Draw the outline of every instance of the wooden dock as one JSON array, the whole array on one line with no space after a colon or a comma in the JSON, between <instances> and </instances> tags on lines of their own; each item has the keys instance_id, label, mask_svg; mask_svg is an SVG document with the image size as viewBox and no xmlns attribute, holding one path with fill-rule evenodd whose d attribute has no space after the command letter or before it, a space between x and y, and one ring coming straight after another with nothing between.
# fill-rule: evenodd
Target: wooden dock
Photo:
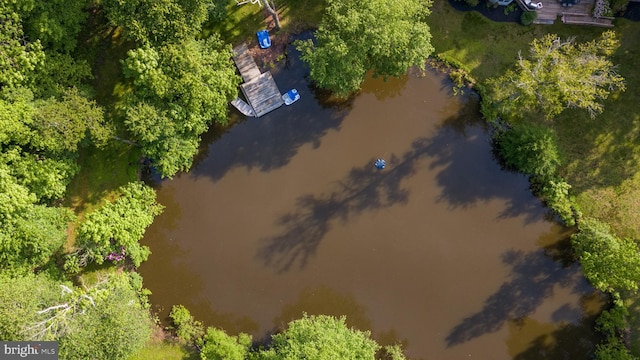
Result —
<instances>
[{"instance_id":1,"label":"wooden dock","mask_svg":"<svg viewBox=\"0 0 640 360\"><path fill-rule=\"evenodd\" d=\"M259 117L276 109L284 104L280 91L270 72L261 73L255 62L251 56L246 45L243 44L233 49L234 54L233 59L244 81L240 86L247 103L238 98L231 102L235 107L245 115Z\"/></svg>"}]
</instances>

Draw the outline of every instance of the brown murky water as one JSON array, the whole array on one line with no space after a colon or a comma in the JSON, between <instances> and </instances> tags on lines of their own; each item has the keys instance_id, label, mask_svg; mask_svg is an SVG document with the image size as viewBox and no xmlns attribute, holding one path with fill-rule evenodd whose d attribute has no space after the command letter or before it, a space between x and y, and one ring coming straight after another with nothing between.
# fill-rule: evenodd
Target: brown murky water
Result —
<instances>
[{"instance_id":1,"label":"brown murky water","mask_svg":"<svg viewBox=\"0 0 640 360\"><path fill-rule=\"evenodd\" d=\"M586 359L596 340L591 330L593 318L603 304L581 276L578 267L563 257L567 233L545 219L545 210L529 192L526 177L503 171L492 157L488 134L479 124L475 99L451 96L451 86L442 76L431 72L388 81L369 79L362 94L343 107L323 106L303 80L304 71L296 58L290 57L289 68L279 70L275 76L282 90L297 86L303 98L293 106L282 108L262 118L242 122L209 145L192 171L158 185L159 201L167 207L146 234L144 241L154 252L140 270L152 294L151 301L165 317L172 304L183 304L208 325L220 326L232 333L244 331L259 339L304 313L346 315L349 325L368 330L382 344L401 342L412 359ZM372 164L378 156L387 159L387 168L378 172Z\"/></svg>"}]
</instances>

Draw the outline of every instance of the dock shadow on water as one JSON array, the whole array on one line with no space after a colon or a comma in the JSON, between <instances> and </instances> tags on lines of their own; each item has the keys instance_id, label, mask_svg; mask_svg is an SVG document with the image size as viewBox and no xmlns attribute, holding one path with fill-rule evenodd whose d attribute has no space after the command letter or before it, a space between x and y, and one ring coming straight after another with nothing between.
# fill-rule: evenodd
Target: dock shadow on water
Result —
<instances>
[{"instance_id":1,"label":"dock shadow on water","mask_svg":"<svg viewBox=\"0 0 640 360\"><path fill-rule=\"evenodd\" d=\"M153 254L140 268L155 308L170 309L173 304L182 304L207 325L225 328L229 333L248 332L259 342L305 312L312 314L346 315L348 324L371 333L382 344L402 343L410 359L562 359L587 359L597 339L592 330L592 321L602 305L567 252L567 231L545 220L545 210L530 192L527 177L504 171L492 156L490 140L472 96L452 97L449 80L433 72L388 80L367 78L359 94L342 105L326 104L322 94L313 90L305 81L306 70L291 51L287 67L274 69L274 76L281 90L296 87L302 98L291 106L283 107L259 119L245 119L207 145L193 170L158 184L158 200L168 207L146 233L143 243L150 246ZM388 166L380 171L373 166L376 158L384 158Z\"/></svg>"}]
</instances>

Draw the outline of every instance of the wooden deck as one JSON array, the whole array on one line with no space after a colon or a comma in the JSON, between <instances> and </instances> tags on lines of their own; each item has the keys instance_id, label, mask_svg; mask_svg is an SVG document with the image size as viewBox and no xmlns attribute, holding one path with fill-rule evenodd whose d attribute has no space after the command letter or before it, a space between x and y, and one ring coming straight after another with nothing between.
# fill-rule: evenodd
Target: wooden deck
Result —
<instances>
[{"instance_id":1,"label":"wooden deck","mask_svg":"<svg viewBox=\"0 0 640 360\"><path fill-rule=\"evenodd\" d=\"M564 23L608 27L613 27L611 18L596 18L592 17L591 12L595 2L594 0L582 0L577 4L570 7L564 6L557 0L535 0L543 2L543 8L535 10L527 9L523 0L517 0L518 4L525 10L533 11L537 11L537 17L534 21L535 24L553 24L559 16Z\"/></svg>"},{"instance_id":2,"label":"wooden deck","mask_svg":"<svg viewBox=\"0 0 640 360\"><path fill-rule=\"evenodd\" d=\"M233 59L244 81L247 82L260 75L261 73L258 67L253 59L250 54L246 45L242 44L233 49L234 54Z\"/></svg>"},{"instance_id":3,"label":"wooden deck","mask_svg":"<svg viewBox=\"0 0 640 360\"><path fill-rule=\"evenodd\" d=\"M255 117L256 115L252 107L243 100L239 98L237 98L233 100L232 99L231 104L243 114L247 116Z\"/></svg>"},{"instance_id":4,"label":"wooden deck","mask_svg":"<svg viewBox=\"0 0 640 360\"><path fill-rule=\"evenodd\" d=\"M270 72L261 73L255 62L249 53L246 45L242 44L234 49L234 54L233 59L244 81L240 86L247 103L238 98L230 103L245 115L259 117L272 111L278 108L284 104L280 91Z\"/></svg>"}]
</instances>

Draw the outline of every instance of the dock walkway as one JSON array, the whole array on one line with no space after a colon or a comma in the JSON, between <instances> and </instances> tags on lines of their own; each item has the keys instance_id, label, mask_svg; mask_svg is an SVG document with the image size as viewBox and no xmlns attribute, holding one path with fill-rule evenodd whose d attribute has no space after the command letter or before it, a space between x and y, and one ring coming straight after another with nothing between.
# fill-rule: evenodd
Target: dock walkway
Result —
<instances>
[{"instance_id":1,"label":"dock walkway","mask_svg":"<svg viewBox=\"0 0 640 360\"><path fill-rule=\"evenodd\" d=\"M258 67L250 54L246 45L242 44L233 49L233 59L244 81L240 86L243 94L247 102L237 98L231 102L235 107L245 115L259 117L276 109L284 104L280 91L270 72L261 73Z\"/></svg>"}]
</instances>

